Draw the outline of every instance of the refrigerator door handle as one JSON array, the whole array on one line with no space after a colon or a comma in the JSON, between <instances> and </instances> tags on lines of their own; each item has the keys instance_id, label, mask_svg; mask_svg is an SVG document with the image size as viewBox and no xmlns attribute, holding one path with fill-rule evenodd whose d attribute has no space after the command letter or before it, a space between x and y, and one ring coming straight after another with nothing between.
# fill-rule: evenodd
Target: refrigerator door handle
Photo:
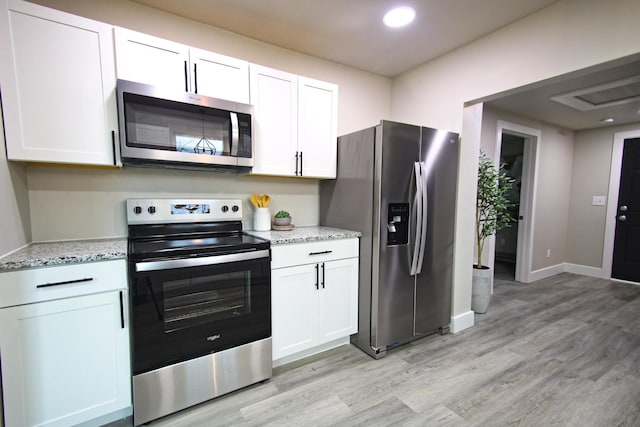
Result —
<instances>
[{"instance_id":1,"label":"refrigerator door handle","mask_svg":"<svg viewBox=\"0 0 640 427\"><path fill-rule=\"evenodd\" d=\"M423 198L422 193L423 193L422 184L423 182L421 174L421 167L420 162L414 162L414 170L416 189L414 200L414 204L416 213L416 228L414 236L415 241L411 265L410 275L416 275L418 271L418 261L421 243L422 215L423 214L422 207Z\"/></svg>"},{"instance_id":2,"label":"refrigerator door handle","mask_svg":"<svg viewBox=\"0 0 640 427\"><path fill-rule=\"evenodd\" d=\"M422 183L422 190L421 194L422 200L422 224L420 230L420 246L417 265L417 269L416 274L421 274L426 245L427 235L428 204L427 193L427 178L426 167L424 162L420 162L420 166Z\"/></svg>"}]
</instances>

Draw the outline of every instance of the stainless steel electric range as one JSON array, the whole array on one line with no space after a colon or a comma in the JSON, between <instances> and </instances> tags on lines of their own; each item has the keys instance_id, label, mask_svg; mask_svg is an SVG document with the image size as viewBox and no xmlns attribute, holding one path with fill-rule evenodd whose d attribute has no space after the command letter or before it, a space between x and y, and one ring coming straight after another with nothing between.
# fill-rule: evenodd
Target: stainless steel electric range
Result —
<instances>
[{"instance_id":1,"label":"stainless steel electric range","mask_svg":"<svg viewBox=\"0 0 640 427\"><path fill-rule=\"evenodd\" d=\"M271 325L270 242L242 233L242 200L218 199L129 199L126 203L128 226L128 264L131 311L134 424L138 425L271 377L272 372Z\"/></svg>"}]
</instances>

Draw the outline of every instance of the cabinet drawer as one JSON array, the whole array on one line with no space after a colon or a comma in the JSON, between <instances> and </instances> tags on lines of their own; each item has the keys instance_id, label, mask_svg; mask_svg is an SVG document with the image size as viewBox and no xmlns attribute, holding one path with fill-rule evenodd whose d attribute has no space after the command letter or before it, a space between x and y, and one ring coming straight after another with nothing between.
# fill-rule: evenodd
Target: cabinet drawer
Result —
<instances>
[{"instance_id":1,"label":"cabinet drawer","mask_svg":"<svg viewBox=\"0 0 640 427\"><path fill-rule=\"evenodd\" d=\"M111 260L98 262L38 268L5 272L0 273L0 308L90 294L127 288L126 269L126 260Z\"/></svg>"},{"instance_id":2,"label":"cabinet drawer","mask_svg":"<svg viewBox=\"0 0 640 427\"><path fill-rule=\"evenodd\" d=\"M325 262L338 259L357 257L359 253L359 239L354 238L350 239L331 240L289 244L277 245L272 246L272 269L319 262Z\"/></svg>"}]
</instances>

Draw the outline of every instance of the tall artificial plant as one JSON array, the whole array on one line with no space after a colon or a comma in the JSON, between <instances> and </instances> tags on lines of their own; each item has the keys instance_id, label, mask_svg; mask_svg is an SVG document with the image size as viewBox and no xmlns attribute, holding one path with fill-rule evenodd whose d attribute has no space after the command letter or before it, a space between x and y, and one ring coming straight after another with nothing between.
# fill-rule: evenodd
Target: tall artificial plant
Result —
<instances>
[{"instance_id":1,"label":"tall artificial plant","mask_svg":"<svg viewBox=\"0 0 640 427\"><path fill-rule=\"evenodd\" d=\"M482 254L486 238L494 234L501 229L509 226L515 219L510 215L509 210L514 204L510 202L507 196L507 192L512 188L513 183L513 179L507 176L501 164L499 170L494 166L493 161L488 158L484 152L481 152L479 160L478 177L476 215L477 264L473 268L482 268Z\"/></svg>"}]
</instances>

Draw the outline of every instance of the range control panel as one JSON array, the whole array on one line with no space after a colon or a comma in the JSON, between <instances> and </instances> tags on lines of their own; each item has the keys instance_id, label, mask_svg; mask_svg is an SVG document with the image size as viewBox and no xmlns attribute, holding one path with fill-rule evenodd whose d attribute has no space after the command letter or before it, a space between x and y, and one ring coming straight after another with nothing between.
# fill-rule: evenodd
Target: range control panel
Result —
<instances>
[{"instance_id":1,"label":"range control panel","mask_svg":"<svg viewBox=\"0 0 640 427\"><path fill-rule=\"evenodd\" d=\"M242 220L242 200L238 199L126 199L127 224L173 223Z\"/></svg>"}]
</instances>

